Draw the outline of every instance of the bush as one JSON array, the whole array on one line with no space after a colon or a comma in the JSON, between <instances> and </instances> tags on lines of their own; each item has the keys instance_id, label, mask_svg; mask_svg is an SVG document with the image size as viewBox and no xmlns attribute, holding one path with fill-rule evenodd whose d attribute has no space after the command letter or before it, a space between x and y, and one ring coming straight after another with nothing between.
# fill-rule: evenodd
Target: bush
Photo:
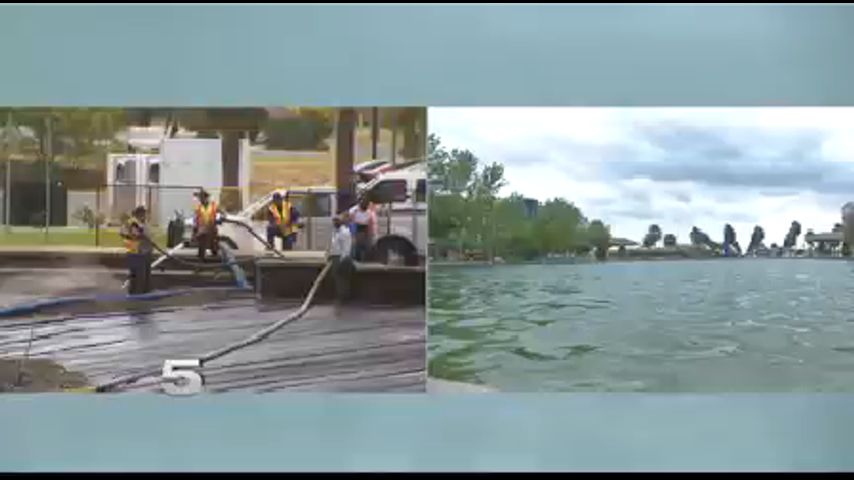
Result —
<instances>
[{"instance_id":1,"label":"bush","mask_svg":"<svg viewBox=\"0 0 854 480\"><path fill-rule=\"evenodd\" d=\"M269 119L264 126L264 131L266 138L266 146L271 149L298 150L326 150L327 146L323 143L332 134L334 127L333 123L326 117L319 114L304 114L298 117L283 119Z\"/></svg>"},{"instance_id":2,"label":"bush","mask_svg":"<svg viewBox=\"0 0 854 480\"><path fill-rule=\"evenodd\" d=\"M75 212L71 217L85 224L86 224L89 229L94 229L98 225L103 223L105 219L103 214L96 215L92 209L87 206L82 207Z\"/></svg>"}]
</instances>

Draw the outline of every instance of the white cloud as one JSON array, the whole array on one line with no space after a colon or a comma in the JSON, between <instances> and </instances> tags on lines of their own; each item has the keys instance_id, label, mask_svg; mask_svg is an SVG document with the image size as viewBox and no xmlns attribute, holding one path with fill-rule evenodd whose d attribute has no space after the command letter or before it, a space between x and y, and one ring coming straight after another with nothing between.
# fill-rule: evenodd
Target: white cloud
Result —
<instances>
[{"instance_id":1,"label":"white cloud","mask_svg":"<svg viewBox=\"0 0 854 480\"><path fill-rule=\"evenodd\" d=\"M430 108L430 131L438 135L447 147L469 149L485 162L498 161L505 166L508 185L502 193L518 192L541 200L560 196L577 204L589 218L602 218L616 235L640 239L651 222L686 242L692 225L701 228L714 239L721 239L724 223L732 223L742 244L748 243L754 225L762 225L766 233L766 243L781 243L793 220L799 220L805 230L828 231L840 218L840 205L854 198L854 108L494 108Z\"/></svg>"}]
</instances>

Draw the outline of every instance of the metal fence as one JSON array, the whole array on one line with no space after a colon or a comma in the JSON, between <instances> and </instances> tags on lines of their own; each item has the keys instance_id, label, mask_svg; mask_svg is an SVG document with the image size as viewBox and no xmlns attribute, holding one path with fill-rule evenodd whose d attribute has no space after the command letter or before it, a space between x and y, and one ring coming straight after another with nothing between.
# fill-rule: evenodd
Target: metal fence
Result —
<instances>
[{"instance_id":1,"label":"metal fence","mask_svg":"<svg viewBox=\"0 0 854 480\"><path fill-rule=\"evenodd\" d=\"M117 231L136 206L145 206L149 213L148 221L157 236L164 236L169 223L178 213L189 219L194 211L199 185L138 185L125 183L103 185L97 188L85 189L54 188L50 206L46 209L44 202L31 202L27 196L32 188L23 184L13 184L12 189L13 195L7 196L5 189L0 189L0 222L4 226L0 231L0 247L7 246L19 247L37 245L93 246L114 247L122 245ZM222 205L220 209L234 214L254 199L245 189L225 187L205 189ZM46 215L52 220L45 226Z\"/></svg>"}]
</instances>

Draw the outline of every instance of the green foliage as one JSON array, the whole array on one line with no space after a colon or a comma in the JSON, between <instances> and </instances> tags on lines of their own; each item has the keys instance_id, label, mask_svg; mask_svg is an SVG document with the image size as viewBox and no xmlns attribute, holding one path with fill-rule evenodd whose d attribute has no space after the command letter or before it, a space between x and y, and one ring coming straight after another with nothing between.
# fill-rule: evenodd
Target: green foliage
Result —
<instances>
[{"instance_id":1,"label":"green foliage","mask_svg":"<svg viewBox=\"0 0 854 480\"><path fill-rule=\"evenodd\" d=\"M654 247L662 237L662 232L659 226L655 224L650 225L648 232L645 236L643 240L643 246L647 248Z\"/></svg>"},{"instance_id":2,"label":"green foliage","mask_svg":"<svg viewBox=\"0 0 854 480\"><path fill-rule=\"evenodd\" d=\"M87 225L90 230L95 228L98 224L104 224L105 218L103 213L96 215L92 209L87 206L83 206L72 215L73 218Z\"/></svg>"},{"instance_id":3,"label":"green foliage","mask_svg":"<svg viewBox=\"0 0 854 480\"><path fill-rule=\"evenodd\" d=\"M597 259L602 260L606 258L610 240L611 239L609 228L599 219L591 221L587 231L587 237L590 244L594 249Z\"/></svg>"},{"instance_id":4,"label":"green foliage","mask_svg":"<svg viewBox=\"0 0 854 480\"><path fill-rule=\"evenodd\" d=\"M431 134L428 139L429 177L431 185L429 219L430 236L433 240L444 245L455 245L459 251L475 250L507 259L532 259L550 254L582 253L595 249L599 258L604 258L609 247L610 235L607 227L600 221L589 222L574 204L561 198L551 199L542 204L538 202L537 215L529 216L525 198L515 193L501 199L497 194L506 185L503 166L497 163L485 164L470 151L456 149L446 150L437 136Z\"/></svg>"},{"instance_id":5,"label":"green foliage","mask_svg":"<svg viewBox=\"0 0 854 480\"><path fill-rule=\"evenodd\" d=\"M666 234L663 238L663 243L665 247L675 247L677 244L677 239L675 235L671 234Z\"/></svg>"},{"instance_id":6,"label":"green foliage","mask_svg":"<svg viewBox=\"0 0 854 480\"><path fill-rule=\"evenodd\" d=\"M301 109L298 116L281 119L268 119L264 124L263 130L267 139L266 144L268 148L288 150L325 150L329 147L323 142L334 132L334 112L330 112L323 109Z\"/></svg>"},{"instance_id":7,"label":"green foliage","mask_svg":"<svg viewBox=\"0 0 854 480\"><path fill-rule=\"evenodd\" d=\"M47 154L47 119L52 117L52 152L56 158L69 164L74 164L77 159L90 156L113 144L116 133L126 128L127 118L125 110L116 108L2 108L0 112L4 125L7 119L11 118L14 125L21 131L23 127L33 132L35 149L32 153L42 155ZM25 149L29 145L24 138L21 147Z\"/></svg>"}]
</instances>

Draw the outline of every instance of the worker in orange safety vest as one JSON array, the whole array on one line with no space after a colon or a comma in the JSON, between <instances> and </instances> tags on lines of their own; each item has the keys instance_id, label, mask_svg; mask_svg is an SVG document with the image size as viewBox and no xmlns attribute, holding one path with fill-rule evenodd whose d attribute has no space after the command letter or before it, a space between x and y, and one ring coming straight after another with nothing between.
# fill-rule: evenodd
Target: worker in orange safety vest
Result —
<instances>
[{"instance_id":1,"label":"worker in orange safety vest","mask_svg":"<svg viewBox=\"0 0 854 480\"><path fill-rule=\"evenodd\" d=\"M300 214L290 201L289 193L285 192L284 197L281 193L275 192L269 208L269 221L267 229L267 241L271 246L275 246L275 238L282 238L283 250L292 250L297 240L298 225Z\"/></svg>"},{"instance_id":2,"label":"worker in orange safety vest","mask_svg":"<svg viewBox=\"0 0 854 480\"><path fill-rule=\"evenodd\" d=\"M210 195L206 190L202 189L197 193L198 202L195 208L193 237L198 245L198 256L200 260L204 261L206 251L210 250L215 257L218 253L218 235L217 222L218 206L216 201L210 199Z\"/></svg>"}]
</instances>

